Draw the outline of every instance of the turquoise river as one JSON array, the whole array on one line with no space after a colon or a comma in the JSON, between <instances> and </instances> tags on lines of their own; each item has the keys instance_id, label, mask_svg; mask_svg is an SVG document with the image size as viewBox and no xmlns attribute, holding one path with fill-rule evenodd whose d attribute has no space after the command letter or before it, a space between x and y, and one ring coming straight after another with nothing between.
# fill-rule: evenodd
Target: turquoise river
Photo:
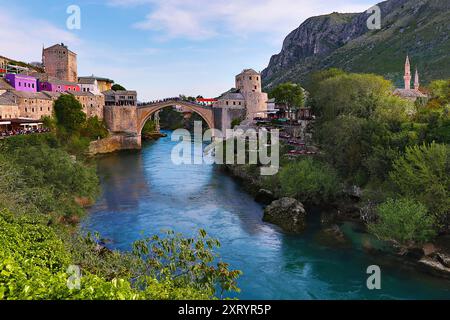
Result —
<instances>
[{"instance_id":1,"label":"turquoise river","mask_svg":"<svg viewBox=\"0 0 450 320\"><path fill-rule=\"evenodd\" d=\"M349 223L340 225L350 242L341 246L324 236L318 217L321 212L309 211L308 229L303 235L286 235L276 226L262 222L263 207L244 191L242 186L213 165L174 165L171 160L171 151L175 144L169 137L146 143L141 151L112 154L98 158L98 168L102 185L102 195L81 225L84 231L99 232L103 238L110 239L108 247L120 250L129 250L134 240L170 229L190 236L202 227L209 235L218 238L222 245L219 252L222 259L243 272L238 283L242 293L231 295L243 299L450 299L450 282L416 271L402 262L384 255L366 252L361 244L368 240L368 236ZM381 290L369 290L365 284L369 275L365 272L370 265L378 265L381 269Z\"/></svg>"}]
</instances>

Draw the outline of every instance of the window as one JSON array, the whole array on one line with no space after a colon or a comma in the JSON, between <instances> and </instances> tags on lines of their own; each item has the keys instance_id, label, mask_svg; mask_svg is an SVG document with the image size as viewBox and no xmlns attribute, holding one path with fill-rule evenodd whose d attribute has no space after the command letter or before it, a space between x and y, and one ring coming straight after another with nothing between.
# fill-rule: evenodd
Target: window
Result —
<instances>
[{"instance_id":1,"label":"window","mask_svg":"<svg viewBox=\"0 0 450 320\"><path fill-rule=\"evenodd\" d=\"M28 110L29 109L25 108L25 112L28 112Z\"/></svg>"},{"instance_id":2,"label":"window","mask_svg":"<svg viewBox=\"0 0 450 320\"><path fill-rule=\"evenodd\" d=\"M230 102L226 101L226 105L229 105L229 103Z\"/></svg>"},{"instance_id":3,"label":"window","mask_svg":"<svg viewBox=\"0 0 450 320\"><path fill-rule=\"evenodd\" d=\"M41 106L40 109L41 113L43 110L43 108Z\"/></svg>"},{"instance_id":4,"label":"window","mask_svg":"<svg viewBox=\"0 0 450 320\"><path fill-rule=\"evenodd\" d=\"M252 77L250 75L249 80L252 80Z\"/></svg>"},{"instance_id":5,"label":"window","mask_svg":"<svg viewBox=\"0 0 450 320\"><path fill-rule=\"evenodd\" d=\"M34 110L36 109L32 108L32 112L36 111Z\"/></svg>"},{"instance_id":6,"label":"window","mask_svg":"<svg viewBox=\"0 0 450 320\"><path fill-rule=\"evenodd\" d=\"M236 105L236 101L233 101L233 105Z\"/></svg>"}]
</instances>

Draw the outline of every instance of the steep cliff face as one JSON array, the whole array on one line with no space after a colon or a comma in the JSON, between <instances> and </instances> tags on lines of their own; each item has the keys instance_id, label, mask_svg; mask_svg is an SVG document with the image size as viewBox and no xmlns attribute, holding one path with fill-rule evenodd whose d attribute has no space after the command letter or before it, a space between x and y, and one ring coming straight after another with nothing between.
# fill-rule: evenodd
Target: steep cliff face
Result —
<instances>
[{"instance_id":1,"label":"steep cliff face","mask_svg":"<svg viewBox=\"0 0 450 320\"><path fill-rule=\"evenodd\" d=\"M314 17L308 19L286 37L281 52L271 58L269 65L262 73L263 81L266 88L285 81L302 82L306 80L309 73L329 67L339 67L351 72L371 72L381 74L395 81L400 81L405 55L409 53L413 61L413 65L419 68L425 81L437 78L442 78L450 76L450 37L450 0L389 0L378 4L382 14L382 30L368 30L367 21L371 14L365 12L351 14L333 13L329 15Z\"/></svg>"}]
</instances>

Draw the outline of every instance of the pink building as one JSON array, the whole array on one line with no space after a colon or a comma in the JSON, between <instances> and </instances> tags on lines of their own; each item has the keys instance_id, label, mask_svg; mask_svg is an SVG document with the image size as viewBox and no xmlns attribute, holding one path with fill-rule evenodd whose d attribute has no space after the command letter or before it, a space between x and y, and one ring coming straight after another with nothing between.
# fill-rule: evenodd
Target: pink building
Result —
<instances>
[{"instance_id":1,"label":"pink building","mask_svg":"<svg viewBox=\"0 0 450 320\"><path fill-rule=\"evenodd\" d=\"M59 93L66 92L80 92L80 88L78 84L71 82L63 80L58 79L44 74L40 74L39 76L38 74L38 91L61 92Z\"/></svg>"},{"instance_id":2,"label":"pink building","mask_svg":"<svg viewBox=\"0 0 450 320\"><path fill-rule=\"evenodd\" d=\"M35 77L19 74L6 74L5 79L16 91L37 92L37 80Z\"/></svg>"}]
</instances>

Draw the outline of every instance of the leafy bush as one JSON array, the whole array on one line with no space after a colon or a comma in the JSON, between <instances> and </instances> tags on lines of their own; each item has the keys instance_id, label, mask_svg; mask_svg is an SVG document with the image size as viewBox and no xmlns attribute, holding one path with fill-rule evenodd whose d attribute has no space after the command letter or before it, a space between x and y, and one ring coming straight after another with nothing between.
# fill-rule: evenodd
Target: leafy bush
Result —
<instances>
[{"instance_id":1,"label":"leafy bush","mask_svg":"<svg viewBox=\"0 0 450 320\"><path fill-rule=\"evenodd\" d=\"M379 218L378 222L369 224L369 231L378 237L384 240L388 240L397 242L403 245L421 244L430 240L436 235L434 228L434 218L427 214L427 208L420 203L414 200L406 198L395 200L389 199L384 203L378 206L378 214Z\"/></svg>"},{"instance_id":2,"label":"leafy bush","mask_svg":"<svg viewBox=\"0 0 450 320\"><path fill-rule=\"evenodd\" d=\"M287 196L295 197L302 201L316 204L325 201L333 200L338 192L338 177L335 171L328 165L318 161L309 158L300 161L291 163L281 169L280 174L279 172L282 193Z\"/></svg>"},{"instance_id":3,"label":"leafy bush","mask_svg":"<svg viewBox=\"0 0 450 320\"><path fill-rule=\"evenodd\" d=\"M89 138L91 140L102 139L107 137L108 135L108 130L104 121L99 119L96 115L87 119L85 123L83 125L80 131L81 136Z\"/></svg>"},{"instance_id":4,"label":"leafy bush","mask_svg":"<svg viewBox=\"0 0 450 320\"><path fill-rule=\"evenodd\" d=\"M7 299L32 299L36 300L61 299L81 299L85 300L98 299L104 300L109 299L131 300L140 299L207 299L211 296L188 285L181 287L176 285L169 279L160 282L149 276L142 275L140 284L145 284L145 287L137 287L132 285L131 278L115 278L108 280L84 270L80 279L80 288L69 289L68 284L70 274L66 272L71 262L70 254L65 250L63 242L59 239L56 234L50 227L29 222L28 217L16 217L3 209L0 213L0 272L0 300Z\"/></svg>"},{"instance_id":5,"label":"leafy bush","mask_svg":"<svg viewBox=\"0 0 450 320\"><path fill-rule=\"evenodd\" d=\"M450 150L449 146L435 143L427 145L408 147L405 154L394 161L393 165L393 169L390 173L390 179L397 188L398 192L404 196L414 198L418 200L426 206L431 214L437 218L437 222L442 226L448 226L450 219Z\"/></svg>"}]
</instances>

